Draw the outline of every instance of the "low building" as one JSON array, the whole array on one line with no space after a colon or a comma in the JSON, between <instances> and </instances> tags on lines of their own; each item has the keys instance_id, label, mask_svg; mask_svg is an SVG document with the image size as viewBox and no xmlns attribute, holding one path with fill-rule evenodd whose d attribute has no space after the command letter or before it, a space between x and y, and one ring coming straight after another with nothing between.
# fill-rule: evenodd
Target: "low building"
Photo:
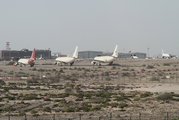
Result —
<instances>
[{"instance_id":1,"label":"low building","mask_svg":"<svg viewBox=\"0 0 179 120\"><path fill-rule=\"evenodd\" d=\"M114 53L110 52L107 52L95 51L82 51L78 52L79 59L80 58L87 59L96 57L97 56L110 56ZM146 53L135 52L133 53L118 53L118 58L122 58L120 59L127 58L132 58L132 56L136 56L140 59L145 59L146 57Z\"/></svg>"},{"instance_id":2,"label":"low building","mask_svg":"<svg viewBox=\"0 0 179 120\"><path fill-rule=\"evenodd\" d=\"M100 56L104 53L100 51L81 51L79 52L78 53L78 57L81 58L85 59L89 58L93 58L97 56Z\"/></svg>"},{"instance_id":3,"label":"low building","mask_svg":"<svg viewBox=\"0 0 179 120\"><path fill-rule=\"evenodd\" d=\"M12 60L17 60L21 58L30 58L32 53L32 51L30 51L27 49L22 49L21 51L11 50L1 50L0 53L0 60L9 60L14 59ZM36 58L40 58L41 56L45 59L51 59L51 51L49 50L37 50L35 51L36 57Z\"/></svg>"},{"instance_id":4,"label":"low building","mask_svg":"<svg viewBox=\"0 0 179 120\"><path fill-rule=\"evenodd\" d=\"M140 59L145 59L146 57L146 53L135 52L133 53L118 53L118 58L122 58L120 59L127 58L132 58L132 56L136 56Z\"/></svg>"}]
</instances>

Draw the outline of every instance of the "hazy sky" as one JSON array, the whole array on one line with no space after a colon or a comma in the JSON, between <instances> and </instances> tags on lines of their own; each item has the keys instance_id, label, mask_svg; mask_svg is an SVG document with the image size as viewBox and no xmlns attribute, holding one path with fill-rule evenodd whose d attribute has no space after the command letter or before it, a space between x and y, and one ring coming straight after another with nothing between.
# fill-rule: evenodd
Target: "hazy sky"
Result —
<instances>
[{"instance_id":1,"label":"hazy sky","mask_svg":"<svg viewBox=\"0 0 179 120\"><path fill-rule=\"evenodd\" d=\"M10 46L12 50L21 50L23 47L31 50L34 48L39 49L46 49L50 48L52 52L60 52L64 54L72 54L77 44L79 47L79 51L91 50L109 52L113 51L116 45L118 45L118 52L141 52L148 53L148 47L150 56L161 54L161 49L164 49L164 53L170 53L179 56L179 0L0 0L0 50L6 49L6 42L10 42Z\"/></svg>"}]
</instances>

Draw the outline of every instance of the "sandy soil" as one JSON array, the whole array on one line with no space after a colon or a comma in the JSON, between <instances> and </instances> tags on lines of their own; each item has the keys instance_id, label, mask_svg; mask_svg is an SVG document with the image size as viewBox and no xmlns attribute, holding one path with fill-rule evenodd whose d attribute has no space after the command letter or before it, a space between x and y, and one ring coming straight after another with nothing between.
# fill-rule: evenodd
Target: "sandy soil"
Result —
<instances>
[{"instance_id":1,"label":"sandy soil","mask_svg":"<svg viewBox=\"0 0 179 120\"><path fill-rule=\"evenodd\" d=\"M5 104L4 106L0 107L1 111L1 115L5 115L9 113L16 114L20 112L24 112L28 115L32 116L31 110L39 111L37 113L41 115L46 114L56 114L56 117L64 118L68 118L79 119L79 114L83 114L83 119L99 119L100 115L104 119L109 119L111 112L113 115L113 119L125 118L128 119L132 116L138 118L139 118L139 113L141 113L141 117L145 118L156 119L153 117L159 115L161 119L163 113L169 112L176 113L179 109L179 104L177 100L162 101L155 100L156 95L153 93L157 92L160 94L166 93L179 94L179 71L173 71L157 73L144 73L135 75L131 74L128 76L123 76L123 74L118 75L86 77L63 78L57 79L50 79L56 76L69 76L88 75L106 73L142 72L141 70L149 71L162 70L174 69L178 69L179 59L141 59L126 59L122 60L116 60L112 66L110 66L105 63L102 64L102 66L90 66L91 60L76 61L73 66L62 66L46 65L49 64L53 64L53 60L37 60L35 65L32 69L28 66L22 67L7 66L6 64L10 61L0 61L0 70L4 70L0 72L0 77L14 77L18 75L25 75L29 77L41 77L45 76L49 79L36 79L39 85L29 84L27 80L4 80L7 84L12 83L16 84L17 88L11 89L7 92L4 91L4 88L1 88L1 97L3 99L0 104ZM119 101L115 100L116 95L112 95L109 99L112 100L108 102L110 105L103 107L99 110L97 110L86 112L82 110L68 113L62 111L66 109L70 106L75 108L76 111L77 106L81 106L83 102L88 101L87 97L83 97L83 101L76 101L77 96L71 95L67 97L61 98L53 98L49 96L45 96L45 94L56 94L63 93L84 94L89 93L93 94L98 93L116 93L119 98L122 91L126 96L132 96L136 91L136 96L134 97L129 97L129 100ZM32 93L37 94L40 99L36 100L25 100L17 99L17 98L21 92L23 95ZM9 93L18 94L15 100L7 100L6 95L14 96ZM152 92L148 97L142 98L139 95L146 92ZM14 111L4 111L4 109L9 107L10 106L17 109ZM125 111L121 111L120 104L124 103L128 105L128 107L124 107ZM56 100L60 100L65 99L68 104L64 104L54 101ZM49 107L51 108L51 112L44 112L42 108ZM90 103L93 107L101 105L98 103ZM15 104L23 101L31 105L23 104ZM118 103L117 107L110 106L114 103ZM50 97L51 101L45 101L43 100ZM148 64L155 68L147 68ZM136 97L140 97L140 100L135 100ZM58 107L53 107L54 104L58 104ZM92 94L92 98L98 98L93 95ZM3 87L7 87L12 85L8 85L6 86L0 86ZM25 111L26 109L32 109L26 112ZM167 63L169 66L163 65ZM34 67L37 70L33 71ZM154 81L151 79L155 77ZM69 103L71 100L73 104ZM26 89L29 85L30 88ZM38 95L42 93L42 96ZM42 71L38 71L41 69ZM59 71L63 70L63 72ZM30 119L34 119L33 117Z\"/></svg>"}]
</instances>

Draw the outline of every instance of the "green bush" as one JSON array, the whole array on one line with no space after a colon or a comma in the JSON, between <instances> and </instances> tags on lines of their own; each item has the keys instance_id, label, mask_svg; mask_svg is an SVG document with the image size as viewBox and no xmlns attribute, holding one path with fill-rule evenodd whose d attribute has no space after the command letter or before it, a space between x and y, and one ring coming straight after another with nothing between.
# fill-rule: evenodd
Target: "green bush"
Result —
<instances>
[{"instance_id":1,"label":"green bush","mask_svg":"<svg viewBox=\"0 0 179 120\"><path fill-rule=\"evenodd\" d=\"M65 99L61 99L60 102L61 103L67 103Z\"/></svg>"},{"instance_id":2,"label":"green bush","mask_svg":"<svg viewBox=\"0 0 179 120\"><path fill-rule=\"evenodd\" d=\"M62 98L67 97L69 97L69 93L61 93L57 95L59 96L58 97Z\"/></svg>"},{"instance_id":3,"label":"green bush","mask_svg":"<svg viewBox=\"0 0 179 120\"><path fill-rule=\"evenodd\" d=\"M122 108L127 107L128 107L128 104L124 103L122 103L118 105L121 107L119 108L124 107Z\"/></svg>"},{"instance_id":4,"label":"green bush","mask_svg":"<svg viewBox=\"0 0 179 120\"><path fill-rule=\"evenodd\" d=\"M83 98L84 96L84 94L80 93L78 94L77 95L78 98Z\"/></svg>"},{"instance_id":5,"label":"green bush","mask_svg":"<svg viewBox=\"0 0 179 120\"><path fill-rule=\"evenodd\" d=\"M111 107L114 108L112 107L116 107L120 104L116 103L111 103Z\"/></svg>"},{"instance_id":6,"label":"green bush","mask_svg":"<svg viewBox=\"0 0 179 120\"><path fill-rule=\"evenodd\" d=\"M153 77L149 79L151 80L149 81L159 81L159 78L155 77Z\"/></svg>"},{"instance_id":7,"label":"green bush","mask_svg":"<svg viewBox=\"0 0 179 120\"><path fill-rule=\"evenodd\" d=\"M136 92L132 93L132 97L134 97L139 93L135 91Z\"/></svg>"},{"instance_id":8,"label":"green bush","mask_svg":"<svg viewBox=\"0 0 179 120\"><path fill-rule=\"evenodd\" d=\"M12 61L7 64L5 65L12 65L16 62Z\"/></svg>"},{"instance_id":9,"label":"green bush","mask_svg":"<svg viewBox=\"0 0 179 120\"><path fill-rule=\"evenodd\" d=\"M37 71L42 72L46 71L44 70L46 69L40 69Z\"/></svg>"},{"instance_id":10,"label":"green bush","mask_svg":"<svg viewBox=\"0 0 179 120\"><path fill-rule=\"evenodd\" d=\"M6 83L2 80L0 80L0 85L3 86L1 85L6 85Z\"/></svg>"},{"instance_id":11,"label":"green bush","mask_svg":"<svg viewBox=\"0 0 179 120\"><path fill-rule=\"evenodd\" d=\"M114 66L111 68L113 70L117 68Z\"/></svg>"},{"instance_id":12,"label":"green bush","mask_svg":"<svg viewBox=\"0 0 179 120\"><path fill-rule=\"evenodd\" d=\"M59 104L54 104L53 107L57 107L58 105Z\"/></svg>"},{"instance_id":13,"label":"green bush","mask_svg":"<svg viewBox=\"0 0 179 120\"><path fill-rule=\"evenodd\" d=\"M70 107L68 108L63 112L74 112L74 108Z\"/></svg>"},{"instance_id":14,"label":"green bush","mask_svg":"<svg viewBox=\"0 0 179 120\"><path fill-rule=\"evenodd\" d=\"M8 96L8 99L11 100L15 100L15 97L13 96Z\"/></svg>"},{"instance_id":15,"label":"green bush","mask_svg":"<svg viewBox=\"0 0 179 120\"><path fill-rule=\"evenodd\" d=\"M37 112L39 111L32 110L31 109L31 114L39 113Z\"/></svg>"},{"instance_id":16,"label":"green bush","mask_svg":"<svg viewBox=\"0 0 179 120\"><path fill-rule=\"evenodd\" d=\"M150 96L152 94L149 92L144 92L146 93L142 93L141 92L140 97L143 98Z\"/></svg>"},{"instance_id":17,"label":"green bush","mask_svg":"<svg viewBox=\"0 0 179 120\"><path fill-rule=\"evenodd\" d=\"M87 98L85 99L90 99L92 95L93 94L87 93L83 95Z\"/></svg>"},{"instance_id":18,"label":"green bush","mask_svg":"<svg viewBox=\"0 0 179 120\"><path fill-rule=\"evenodd\" d=\"M45 98L44 101L51 101L51 99L49 98Z\"/></svg>"},{"instance_id":19,"label":"green bush","mask_svg":"<svg viewBox=\"0 0 179 120\"><path fill-rule=\"evenodd\" d=\"M123 97L117 96L116 97L114 100L115 101L123 101L125 99Z\"/></svg>"},{"instance_id":20,"label":"green bush","mask_svg":"<svg viewBox=\"0 0 179 120\"><path fill-rule=\"evenodd\" d=\"M28 109L23 110L26 112L31 110L27 108Z\"/></svg>"},{"instance_id":21,"label":"green bush","mask_svg":"<svg viewBox=\"0 0 179 120\"><path fill-rule=\"evenodd\" d=\"M111 79L112 78L108 77L107 76L106 81L110 81Z\"/></svg>"},{"instance_id":22,"label":"green bush","mask_svg":"<svg viewBox=\"0 0 179 120\"><path fill-rule=\"evenodd\" d=\"M136 97L135 96L134 101L139 101L140 99L140 97Z\"/></svg>"},{"instance_id":23,"label":"green bush","mask_svg":"<svg viewBox=\"0 0 179 120\"><path fill-rule=\"evenodd\" d=\"M34 117L41 116L39 114L35 114L31 115Z\"/></svg>"},{"instance_id":24,"label":"green bush","mask_svg":"<svg viewBox=\"0 0 179 120\"><path fill-rule=\"evenodd\" d=\"M90 109L90 111L99 110L102 108L100 106L96 106L96 107Z\"/></svg>"},{"instance_id":25,"label":"green bush","mask_svg":"<svg viewBox=\"0 0 179 120\"><path fill-rule=\"evenodd\" d=\"M87 100L86 99L86 103L99 103L104 102L104 99L102 98L92 98Z\"/></svg>"},{"instance_id":26,"label":"green bush","mask_svg":"<svg viewBox=\"0 0 179 120\"><path fill-rule=\"evenodd\" d=\"M155 67L151 65L149 65L148 64L147 69L151 69Z\"/></svg>"},{"instance_id":27,"label":"green bush","mask_svg":"<svg viewBox=\"0 0 179 120\"><path fill-rule=\"evenodd\" d=\"M34 68L33 67L32 71L36 71L38 69Z\"/></svg>"},{"instance_id":28,"label":"green bush","mask_svg":"<svg viewBox=\"0 0 179 120\"><path fill-rule=\"evenodd\" d=\"M165 94L161 94L156 97L157 100L169 100L173 98L170 94L169 94L163 93Z\"/></svg>"},{"instance_id":29,"label":"green bush","mask_svg":"<svg viewBox=\"0 0 179 120\"><path fill-rule=\"evenodd\" d=\"M51 108L50 107L46 107L42 109L44 110L42 111L47 112L51 112Z\"/></svg>"},{"instance_id":30,"label":"green bush","mask_svg":"<svg viewBox=\"0 0 179 120\"><path fill-rule=\"evenodd\" d=\"M81 98L77 98L76 101L83 101L83 99Z\"/></svg>"},{"instance_id":31,"label":"green bush","mask_svg":"<svg viewBox=\"0 0 179 120\"><path fill-rule=\"evenodd\" d=\"M2 107L6 104L0 104L0 107Z\"/></svg>"},{"instance_id":32,"label":"green bush","mask_svg":"<svg viewBox=\"0 0 179 120\"><path fill-rule=\"evenodd\" d=\"M29 94L25 94L22 99L23 100L28 100L39 99L36 94L31 93Z\"/></svg>"},{"instance_id":33,"label":"green bush","mask_svg":"<svg viewBox=\"0 0 179 120\"><path fill-rule=\"evenodd\" d=\"M129 71L128 67L127 69L122 69L122 71Z\"/></svg>"},{"instance_id":34,"label":"green bush","mask_svg":"<svg viewBox=\"0 0 179 120\"><path fill-rule=\"evenodd\" d=\"M19 113L18 116L24 116L26 114L24 113Z\"/></svg>"},{"instance_id":35,"label":"green bush","mask_svg":"<svg viewBox=\"0 0 179 120\"><path fill-rule=\"evenodd\" d=\"M170 66L170 64L168 63L164 63L163 66Z\"/></svg>"},{"instance_id":36,"label":"green bush","mask_svg":"<svg viewBox=\"0 0 179 120\"><path fill-rule=\"evenodd\" d=\"M122 77L129 76L131 75L128 73L124 73L123 72Z\"/></svg>"},{"instance_id":37,"label":"green bush","mask_svg":"<svg viewBox=\"0 0 179 120\"><path fill-rule=\"evenodd\" d=\"M145 67L147 65L144 64L141 66Z\"/></svg>"}]
</instances>

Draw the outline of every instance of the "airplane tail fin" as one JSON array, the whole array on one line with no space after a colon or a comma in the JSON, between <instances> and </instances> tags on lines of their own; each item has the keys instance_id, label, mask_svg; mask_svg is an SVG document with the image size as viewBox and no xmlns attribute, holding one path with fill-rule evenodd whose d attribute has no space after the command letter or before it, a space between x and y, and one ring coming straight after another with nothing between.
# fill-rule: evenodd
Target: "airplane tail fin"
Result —
<instances>
[{"instance_id":1,"label":"airplane tail fin","mask_svg":"<svg viewBox=\"0 0 179 120\"><path fill-rule=\"evenodd\" d=\"M118 53L117 48L118 50L118 45L116 45L115 49L112 56L116 58L118 57Z\"/></svg>"},{"instance_id":2,"label":"airplane tail fin","mask_svg":"<svg viewBox=\"0 0 179 120\"><path fill-rule=\"evenodd\" d=\"M164 54L163 48L162 50L162 54Z\"/></svg>"},{"instance_id":3,"label":"airplane tail fin","mask_svg":"<svg viewBox=\"0 0 179 120\"><path fill-rule=\"evenodd\" d=\"M31 58L33 60L35 60L35 47L32 53Z\"/></svg>"},{"instance_id":4,"label":"airplane tail fin","mask_svg":"<svg viewBox=\"0 0 179 120\"><path fill-rule=\"evenodd\" d=\"M72 57L74 58L78 58L78 46L76 46L76 48L74 52Z\"/></svg>"}]
</instances>

